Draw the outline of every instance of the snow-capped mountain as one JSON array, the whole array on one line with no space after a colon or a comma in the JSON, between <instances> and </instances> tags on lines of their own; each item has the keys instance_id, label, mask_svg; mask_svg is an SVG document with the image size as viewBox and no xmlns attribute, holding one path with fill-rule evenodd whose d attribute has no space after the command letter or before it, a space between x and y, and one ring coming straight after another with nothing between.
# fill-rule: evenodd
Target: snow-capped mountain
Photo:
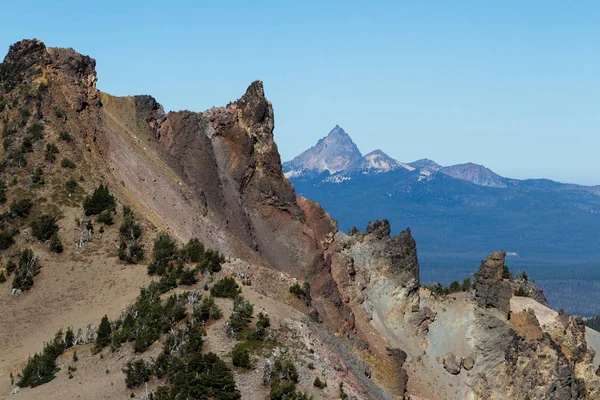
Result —
<instances>
[{"instance_id":1,"label":"snow-capped mountain","mask_svg":"<svg viewBox=\"0 0 600 400\"><path fill-rule=\"evenodd\" d=\"M345 170L359 162L363 156L358 148L347 133L340 127L336 125L327 136L319 140L316 145L303 152L292 160L284 163L282 166L286 177L290 178L308 174L321 173L326 171L330 174Z\"/></svg>"}]
</instances>

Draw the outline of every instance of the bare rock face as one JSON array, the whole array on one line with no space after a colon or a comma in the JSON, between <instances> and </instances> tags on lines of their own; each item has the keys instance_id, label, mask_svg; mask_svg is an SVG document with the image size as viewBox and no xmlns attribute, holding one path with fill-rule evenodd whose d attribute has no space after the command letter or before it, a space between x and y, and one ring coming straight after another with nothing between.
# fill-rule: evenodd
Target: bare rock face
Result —
<instances>
[{"instance_id":1,"label":"bare rock face","mask_svg":"<svg viewBox=\"0 0 600 400\"><path fill-rule=\"evenodd\" d=\"M511 293L510 284L502 279L503 267L506 254L504 251L498 251L490 254L482 263L475 281L475 298L479 306L487 308L490 307L495 308L501 311L507 316L510 311L510 301Z\"/></svg>"}]
</instances>

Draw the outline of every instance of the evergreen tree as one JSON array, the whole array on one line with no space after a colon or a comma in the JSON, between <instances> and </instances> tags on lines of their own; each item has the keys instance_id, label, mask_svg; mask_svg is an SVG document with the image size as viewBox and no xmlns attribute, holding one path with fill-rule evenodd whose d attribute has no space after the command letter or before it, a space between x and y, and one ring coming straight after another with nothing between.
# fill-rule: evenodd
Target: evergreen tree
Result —
<instances>
[{"instance_id":1,"label":"evergreen tree","mask_svg":"<svg viewBox=\"0 0 600 400\"><path fill-rule=\"evenodd\" d=\"M102 319L97 332L96 345L96 349L99 350L111 344L112 328L109 320L106 314Z\"/></svg>"},{"instance_id":2,"label":"evergreen tree","mask_svg":"<svg viewBox=\"0 0 600 400\"><path fill-rule=\"evenodd\" d=\"M93 192L92 196L87 196L84 201L83 206L86 215L96 215L101 213L102 211L114 209L116 204L115 198L110 194L107 186L102 184Z\"/></svg>"}]
</instances>

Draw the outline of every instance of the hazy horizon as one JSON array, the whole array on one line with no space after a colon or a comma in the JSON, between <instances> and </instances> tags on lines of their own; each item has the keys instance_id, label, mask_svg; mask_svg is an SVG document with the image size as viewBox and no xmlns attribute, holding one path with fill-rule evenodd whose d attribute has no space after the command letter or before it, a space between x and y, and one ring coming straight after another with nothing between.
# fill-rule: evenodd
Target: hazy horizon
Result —
<instances>
[{"instance_id":1,"label":"hazy horizon","mask_svg":"<svg viewBox=\"0 0 600 400\"><path fill-rule=\"evenodd\" d=\"M269 1L261 3L230 2L226 4L182 2L165 7L162 1L83 3L70 0L57 4L35 1L26 4L14 2L4 6L0 46L6 53L10 44L22 39L36 37L53 47L72 47L97 59L98 88L114 95L152 94L168 110L189 109L199 111L237 99L254 79L261 79L275 110L275 137L283 160L288 160L311 146L338 124L348 132L364 154L379 148L404 163L427 157L443 165L471 162L484 165L500 175L513 178L546 178L568 183L600 184L600 165L596 161L596 149L599 145L600 66L600 5L592 1L566 5L561 2L511 2L487 5L477 2L414 4L391 2L343 2L288 4Z\"/></svg>"}]
</instances>

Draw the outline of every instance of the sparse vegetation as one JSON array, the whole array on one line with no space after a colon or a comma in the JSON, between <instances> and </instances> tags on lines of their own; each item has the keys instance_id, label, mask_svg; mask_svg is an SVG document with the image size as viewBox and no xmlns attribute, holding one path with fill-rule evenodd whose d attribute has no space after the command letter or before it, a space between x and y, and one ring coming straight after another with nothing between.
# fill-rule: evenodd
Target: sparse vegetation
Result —
<instances>
[{"instance_id":1,"label":"sparse vegetation","mask_svg":"<svg viewBox=\"0 0 600 400\"><path fill-rule=\"evenodd\" d=\"M76 163L72 160L70 158L66 158L66 157L61 160L61 166L62 168L71 169L75 169L76 167Z\"/></svg>"},{"instance_id":2,"label":"sparse vegetation","mask_svg":"<svg viewBox=\"0 0 600 400\"><path fill-rule=\"evenodd\" d=\"M71 133L65 132L64 131L59 134L59 139L67 143L70 143L72 140L72 138L70 134Z\"/></svg>"},{"instance_id":3,"label":"sparse vegetation","mask_svg":"<svg viewBox=\"0 0 600 400\"><path fill-rule=\"evenodd\" d=\"M33 171L31 175L31 181L33 184L37 184L41 185L45 184L45 182L43 176L43 169L40 167L36 167Z\"/></svg>"},{"instance_id":4,"label":"sparse vegetation","mask_svg":"<svg viewBox=\"0 0 600 400\"><path fill-rule=\"evenodd\" d=\"M296 385L299 381L297 369L291 360L282 358L275 359L275 361L273 369L271 373L271 377L270 400L285 400L289 399L298 400L308 400L309 398L307 394L296 390Z\"/></svg>"},{"instance_id":5,"label":"sparse vegetation","mask_svg":"<svg viewBox=\"0 0 600 400\"><path fill-rule=\"evenodd\" d=\"M298 298L304 301L307 306L310 306L312 301L310 293L310 286L308 282L303 282L305 283L301 286L297 283L296 283L290 287L289 291L293 294Z\"/></svg>"},{"instance_id":6,"label":"sparse vegetation","mask_svg":"<svg viewBox=\"0 0 600 400\"><path fill-rule=\"evenodd\" d=\"M28 216L33 206L33 202L28 198L23 198L25 199L16 200L11 203L10 208L10 212L16 217L20 218L24 218Z\"/></svg>"},{"instance_id":7,"label":"sparse vegetation","mask_svg":"<svg viewBox=\"0 0 600 400\"><path fill-rule=\"evenodd\" d=\"M322 381L319 377L316 377L313 383L313 386L320 389L323 389L327 387L327 385L326 381Z\"/></svg>"},{"instance_id":8,"label":"sparse vegetation","mask_svg":"<svg viewBox=\"0 0 600 400\"><path fill-rule=\"evenodd\" d=\"M11 247L14 243L14 237L16 233L16 231L12 229L7 229L9 230L0 231L0 250L5 250Z\"/></svg>"},{"instance_id":9,"label":"sparse vegetation","mask_svg":"<svg viewBox=\"0 0 600 400\"><path fill-rule=\"evenodd\" d=\"M65 185L67 192L72 194L73 193L76 191L79 186L75 180L73 179L69 179L66 183Z\"/></svg>"},{"instance_id":10,"label":"sparse vegetation","mask_svg":"<svg viewBox=\"0 0 600 400\"><path fill-rule=\"evenodd\" d=\"M59 152L59 150L56 144L54 143L48 143L46 146L45 160L50 162L53 163L56 161L56 156Z\"/></svg>"}]
</instances>

